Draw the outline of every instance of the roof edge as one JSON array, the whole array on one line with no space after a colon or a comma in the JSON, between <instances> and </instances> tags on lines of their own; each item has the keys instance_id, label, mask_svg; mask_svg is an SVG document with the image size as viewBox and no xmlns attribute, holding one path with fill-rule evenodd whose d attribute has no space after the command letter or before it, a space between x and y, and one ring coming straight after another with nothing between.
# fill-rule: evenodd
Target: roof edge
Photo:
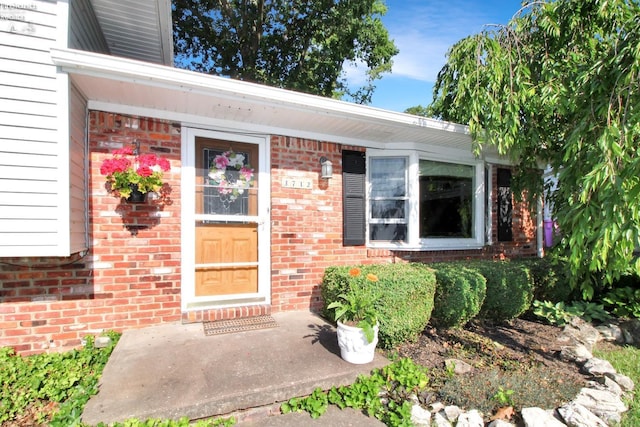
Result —
<instances>
[{"instance_id":1,"label":"roof edge","mask_svg":"<svg viewBox=\"0 0 640 427\"><path fill-rule=\"evenodd\" d=\"M169 66L173 66L174 56L173 31L171 0L157 0L158 15L159 25L161 36L160 40L163 59L163 64Z\"/></svg>"},{"instance_id":2,"label":"roof edge","mask_svg":"<svg viewBox=\"0 0 640 427\"><path fill-rule=\"evenodd\" d=\"M309 94L216 76L209 75L187 70L125 58L72 49L62 49L52 48L50 52L54 64L67 72L96 76L127 81L145 82L150 85L172 88L179 86L184 90L205 93L215 93L229 97L239 97L267 104L293 107L308 110L351 117L355 119L385 122L390 125L423 127L431 129L459 133L469 135L468 126L459 124L387 110Z\"/></svg>"}]
</instances>

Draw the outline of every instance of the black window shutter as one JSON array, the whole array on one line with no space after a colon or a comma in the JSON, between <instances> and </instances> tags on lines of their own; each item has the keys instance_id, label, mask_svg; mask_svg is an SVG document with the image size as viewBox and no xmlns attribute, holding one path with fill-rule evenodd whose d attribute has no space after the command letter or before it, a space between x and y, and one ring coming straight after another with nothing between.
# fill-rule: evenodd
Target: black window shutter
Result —
<instances>
[{"instance_id":1,"label":"black window shutter","mask_svg":"<svg viewBox=\"0 0 640 427\"><path fill-rule=\"evenodd\" d=\"M511 178L511 171L507 169L498 169L497 173L498 201L498 241L513 241L512 220L512 212L513 208L512 203Z\"/></svg>"},{"instance_id":2,"label":"black window shutter","mask_svg":"<svg viewBox=\"0 0 640 427\"><path fill-rule=\"evenodd\" d=\"M365 231L366 227L365 208L365 186L366 170L365 153L356 151L343 150L342 154L343 180L343 246L356 246L365 244Z\"/></svg>"}]
</instances>

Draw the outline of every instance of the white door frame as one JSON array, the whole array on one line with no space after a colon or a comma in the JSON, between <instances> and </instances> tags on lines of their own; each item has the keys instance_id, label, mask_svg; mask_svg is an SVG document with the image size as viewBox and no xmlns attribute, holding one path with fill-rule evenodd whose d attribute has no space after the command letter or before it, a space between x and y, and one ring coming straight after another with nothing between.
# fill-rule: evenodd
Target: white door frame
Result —
<instances>
[{"instance_id":1,"label":"white door frame","mask_svg":"<svg viewBox=\"0 0 640 427\"><path fill-rule=\"evenodd\" d=\"M270 219L270 139L268 135L261 136L201 129L199 128L183 127L181 134L181 230L181 306L182 312L239 306L258 305L267 305L271 304ZM258 292L254 294L242 294L201 297L195 297L195 190L196 167L195 162L195 137L211 138L258 145L258 212L256 220L258 224Z\"/></svg>"}]
</instances>

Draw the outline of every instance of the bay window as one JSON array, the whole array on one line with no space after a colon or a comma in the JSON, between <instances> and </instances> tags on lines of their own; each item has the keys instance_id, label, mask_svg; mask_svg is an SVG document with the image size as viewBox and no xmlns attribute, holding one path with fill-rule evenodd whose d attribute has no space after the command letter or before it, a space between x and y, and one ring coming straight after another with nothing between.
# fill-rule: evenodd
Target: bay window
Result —
<instances>
[{"instance_id":1,"label":"bay window","mask_svg":"<svg viewBox=\"0 0 640 427\"><path fill-rule=\"evenodd\" d=\"M408 159L404 157L380 157L370 159L370 169L369 180L371 188L369 199L370 212L369 229L370 241L407 241L407 206L408 202L407 173Z\"/></svg>"},{"instance_id":2,"label":"bay window","mask_svg":"<svg viewBox=\"0 0 640 427\"><path fill-rule=\"evenodd\" d=\"M472 238L474 233L473 224L473 196L474 166L426 160L419 160L419 232L420 238Z\"/></svg>"},{"instance_id":3,"label":"bay window","mask_svg":"<svg viewBox=\"0 0 640 427\"><path fill-rule=\"evenodd\" d=\"M458 160L446 160L423 157L417 152L388 152L373 150L368 155L367 174L368 178L368 241L371 246L396 247L411 249L455 249L480 248L484 242L484 164L476 159Z\"/></svg>"}]
</instances>

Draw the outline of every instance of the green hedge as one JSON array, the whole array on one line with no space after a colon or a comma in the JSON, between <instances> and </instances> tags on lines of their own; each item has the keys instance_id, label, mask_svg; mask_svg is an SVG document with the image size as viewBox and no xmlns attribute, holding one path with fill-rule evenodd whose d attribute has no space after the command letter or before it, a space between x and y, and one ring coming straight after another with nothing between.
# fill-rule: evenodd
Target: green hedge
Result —
<instances>
[{"instance_id":1,"label":"green hedge","mask_svg":"<svg viewBox=\"0 0 640 427\"><path fill-rule=\"evenodd\" d=\"M377 303L380 327L379 334L379 345L383 348L391 348L408 341L415 341L429 322L433 308L436 280L434 271L425 265L416 263L406 264L378 264L357 266L361 270L363 275L371 273L375 274L379 280L376 284L380 292L380 297ZM337 299L339 294L344 292L348 289L350 277L348 272L356 266L332 266L326 269L321 286L321 293L324 303L322 311L324 316L328 319L334 320L332 311L327 310L327 306Z\"/></svg>"},{"instance_id":2,"label":"green hedge","mask_svg":"<svg viewBox=\"0 0 640 427\"><path fill-rule=\"evenodd\" d=\"M486 279L477 271L459 264L445 263L437 263L429 265L437 271L435 271L437 283L431 323L438 327L457 327L462 326L478 315L485 299L486 293Z\"/></svg>"},{"instance_id":3,"label":"green hedge","mask_svg":"<svg viewBox=\"0 0 640 427\"><path fill-rule=\"evenodd\" d=\"M532 258L519 260L514 262L520 262L530 270L534 285L534 300L545 301L550 301L554 303L570 301L573 291L569 282L568 271L568 265L559 258L552 256L548 256L544 258Z\"/></svg>"},{"instance_id":4,"label":"green hedge","mask_svg":"<svg viewBox=\"0 0 640 427\"><path fill-rule=\"evenodd\" d=\"M479 314L481 318L497 320L509 320L517 317L529 309L533 300L534 286L533 279L529 269L523 262L497 261L474 261L464 265L476 270L486 278L486 298Z\"/></svg>"}]
</instances>

